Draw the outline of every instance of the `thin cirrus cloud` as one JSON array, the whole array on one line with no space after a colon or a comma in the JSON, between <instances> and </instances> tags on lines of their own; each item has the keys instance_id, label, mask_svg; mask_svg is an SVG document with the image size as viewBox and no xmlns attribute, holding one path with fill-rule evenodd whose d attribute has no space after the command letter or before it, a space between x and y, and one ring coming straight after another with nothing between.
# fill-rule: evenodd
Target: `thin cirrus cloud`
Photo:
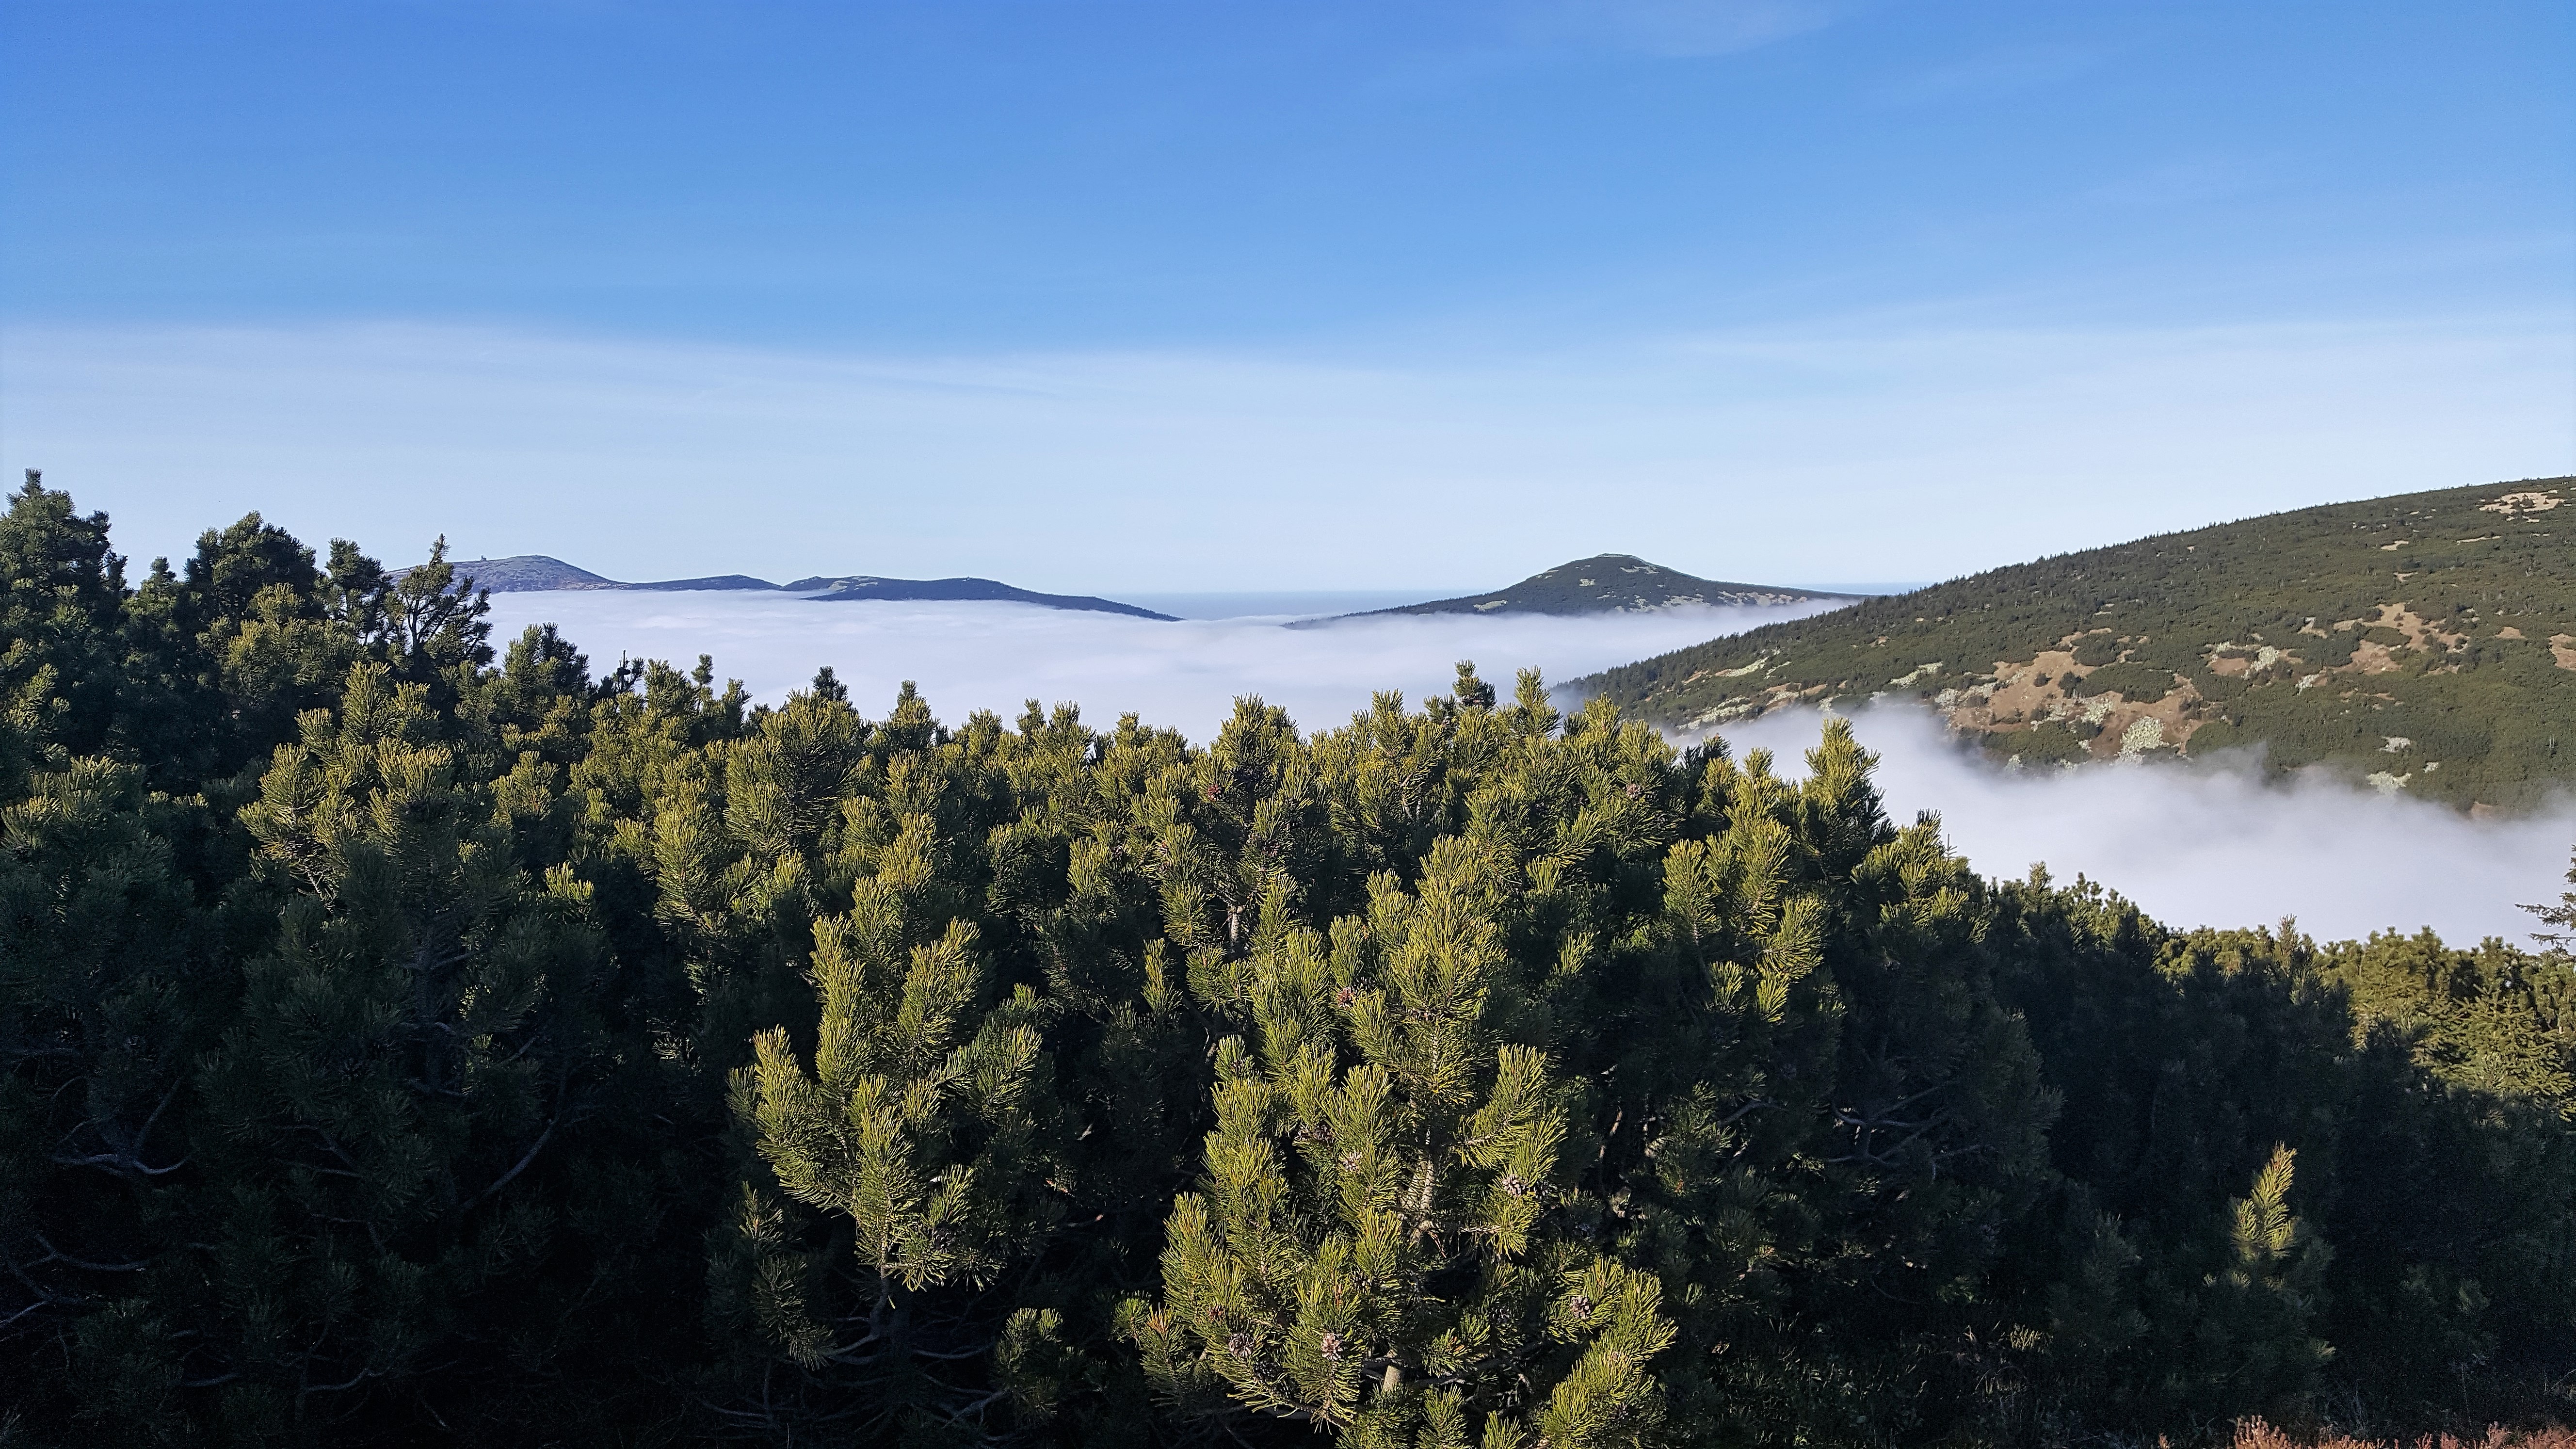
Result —
<instances>
[{"instance_id":1,"label":"thin cirrus cloud","mask_svg":"<svg viewBox=\"0 0 2576 1449\"><path fill-rule=\"evenodd\" d=\"M415 554L440 532L469 554L551 553L615 577L977 574L1056 591L1408 587L1482 589L1593 551L1634 552L1704 576L1787 583L1951 576L2051 552L2341 498L2568 472L2576 463L2576 370L2562 317L2531 315L2227 326L2012 328L1890 314L1493 355L1380 349L1362 356L1207 349L959 354L792 350L413 324L248 328L15 327L0 335L0 467L31 467L117 519L121 547L140 558L184 549L199 530L256 508L308 538L352 537L390 558Z\"/></svg>"},{"instance_id":2,"label":"thin cirrus cloud","mask_svg":"<svg viewBox=\"0 0 2576 1449\"><path fill-rule=\"evenodd\" d=\"M1734 54L1821 29L1833 23L1849 7L1810 0L1529 0L1514 15L1525 40L1599 46L1674 58L1703 57Z\"/></svg>"},{"instance_id":3,"label":"thin cirrus cloud","mask_svg":"<svg viewBox=\"0 0 2576 1449\"><path fill-rule=\"evenodd\" d=\"M2101 67L2111 54L2107 47L2087 44L2043 43L2000 47L1925 68L1888 83L1881 92L1882 99L1894 105L1923 105L2015 95L2071 81Z\"/></svg>"},{"instance_id":4,"label":"thin cirrus cloud","mask_svg":"<svg viewBox=\"0 0 2576 1449\"><path fill-rule=\"evenodd\" d=\"M2170 160L2088 187L2080 194L2083 200L2115 208L2149 211L2217 201L2250 193L2260 188L2274 175L2274 167L2264 159L2247 156L2211 155Z\"/></svg>"}]
</instances>

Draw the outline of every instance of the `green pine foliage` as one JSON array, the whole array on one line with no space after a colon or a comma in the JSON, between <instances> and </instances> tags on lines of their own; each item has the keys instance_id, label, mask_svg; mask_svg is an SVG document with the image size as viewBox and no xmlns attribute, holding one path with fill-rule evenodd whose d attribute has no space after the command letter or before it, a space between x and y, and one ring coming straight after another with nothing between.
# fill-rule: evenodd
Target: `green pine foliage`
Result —
<instances>
[{"instance_id":1,"label":"green pine foliage","mask_svg":"<svg viewBox=\"0 0 2576 1449\"><path fill-rule=\"evenodd\" d=\"M2563 954L2395 937L2319 945L2293 930L2174 933L2094 885L1986 881L1944 846L1937 820L1888 821L1850 732L1828 728L1794 784L1765 756L1676 750L1603 700L1561 716L1533 674L1507 700L1473 671L1418 707L1388 695L1341 727L1312 733L1252 699L1208 742L1060 708L946 724L910 689L871 718L827 670L779 706L754 706L711 665L622 664L602 675L550 629L490 648L478 590L442 558L395 578L345 542L325 559L252 517L129 587L102 520L32 480L1 521L0 787L0 1441L45 1444L773 1443L1568 1446L2211 1440L2244 1416L2400 1430L2566 1415L2576 1339L2576 974Z\"/></svg>"}]
</instances>

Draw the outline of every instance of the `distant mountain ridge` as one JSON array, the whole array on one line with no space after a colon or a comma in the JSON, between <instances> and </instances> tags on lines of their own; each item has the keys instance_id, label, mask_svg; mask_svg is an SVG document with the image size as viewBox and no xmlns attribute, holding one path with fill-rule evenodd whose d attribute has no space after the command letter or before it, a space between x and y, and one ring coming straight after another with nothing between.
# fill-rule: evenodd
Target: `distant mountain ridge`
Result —
<instances>
[{"instance_id":1,"label":"distant mountain ridge","mask_svg":"<svg viewBox=\"0 0 2576 1449\"><path fill-rule=\"evenodd\" d=\"M2376 787L2474 808L2534 806L2576 785L2576 478L2558 477L2422 492L2298 510L2047 558L1701 644L1570 683L1653 722L1696 731L1790 707L1918 698L1998 759L2030 767L2259 748L2271 768L2325 767Z\"/></svg>"},{"instance_id":2,"label":"distant mountain ridge","mask_svg":"<svg viewBox=\"0 0 2576 1449\"><path fill-rule=\"evenodd\" d=\"M1559 565L1494 592L1368 611L1336 618L1368 618L1394 615L1497 614L1569 616L1618 612L1641 612L1685 606L1743 607L1770 606L1859 597L1783 586L1737 583L1704 579L1627 554L1605 553ZM1315 619L1291 627L1309 627L1334 621Z\"/></svg>"},{"instance_id":3,"label":"distant mountain ridge","mask_svg":"<svg viewBox=\"0 0 2576 1449\"><path fill-rule=\"evenodd\" d=\"M972 577L914 580L869 576L815 577L783 585L786 591L807 595L821 602L872 601L1008 601L1058 609L1109 613L1167 622L1175 621L1175 616L1095 596L1067 596L1025 590L992 580Z\"/></svg>"},{"instance_id":4,"label":"distant mountain ridge","mask_svg":"<svg viewBox=\"0 0 2576 1449\"><path fill-rule=\"evenodd\" d=\"M634 587L586 571L556 558L531 555L497 559L449 560L460 572L471 576L479 587L498 593L573 590L608 590ZM410 570L396 570L397 576Z\"/></svg>"},{"instance_id":5,"label":"distant mountain ridge","mask_svg":"<svg viewBox=\"0 0 2576 1449\"><path fill-rule=\"evenodd\" d=\"M1174 616L1100 597L1051 594L1022 589L990 579L964 577L918 580L868 576L813 576L782 585L747 575L728 575L650 582L623 582L610 579L549 556L529 555L503 558L451 561L460 573L491 592L612 591L771 591L802 595L819 602L886 601L983 601L1012 602L1063 610L1099 612L1170 622Z\"/></svg>"}]
</instances>

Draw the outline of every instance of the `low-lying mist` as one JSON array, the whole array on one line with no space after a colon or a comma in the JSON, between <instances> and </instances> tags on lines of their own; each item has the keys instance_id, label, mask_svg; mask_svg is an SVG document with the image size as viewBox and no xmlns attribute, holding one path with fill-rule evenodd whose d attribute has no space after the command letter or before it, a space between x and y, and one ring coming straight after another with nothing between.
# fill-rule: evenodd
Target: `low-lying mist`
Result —
<instances>
[{"instance_id":1,"label":"low-lying mist","mask_svg":"<svg viewBox=\"0 0 2576 1449\"><path fill-rule=\"evenodd\" d=\"M1770 609L1693 609L1579 618L1424 616L1355 619L1313 629L1284 629L1279 616L1161 621L1002 603L817 602L777 594L562 592L493 595L494 639L503 642L529 623L554 622L603 669L623 654L689 663L712 654L719 678L740 678L756 700L775 702L830 664L863 711L881 715L905 680L914 680L940 717L954 724L981 708L1015 719L1025 700L1078 703L1089 722L1104 728L1127 711L1201 741L1211 737L1243 694L1282 706L1303 729L1332 728L1369 705L1373 690L1402 690L1409 701L1450 687L1456 661L1472 657L1508 697L1514 669L1535 665L1556 681L1770 622L1818 612L1830 604Z\"/></svg>"},{"instance_id":2,"label":"low-lying mist","mask_svg":"<svg viewBox=\"0 0 2576 1449\"><path fill-rule=\"evenodd\" d=\"M1167 623L1005 604L815 603L775 594L560 592L493 596L496 642L533 623L555 623L603 669L623 654L689 664L703 653L760 699L774 702L830 664L866 713L881 714L908 678L952 724L979 708L1015 717L1025 699L1078 703L1096 727L1127 711L1204 741L1243 695L1258 694L1309 730L1336 727L1387 688L1413 699L1448 688L1455 660L1470 658L1507 694L1514 670L1534 664L1555 681L1817 609L1675 611L1575 618L1406 616L1287 631L1273 618L1198 619ZM2430 926L2460 944L2493 934L2521 940L2534 924L2518 904L2557 897L2576 830L2576 803L2519 819L2474 821L2444 808L2321 779L2266 782L2250 762L2007 773L1952 743L1923 711L1884 707L1855 717L1862 739L1883 757L1878 782L1896 819L1937 810L1951 842L1989 876L2017 876L2041 861L2062 881L2081 874L2110 885L2171 925L2266 925L2293 914L2308 932L2335 938ZM1726 731L1734 749L1772 748L1784 773L1800 774L1819 719L1798 712Z\"/></svg>"},{"instance_id":3,"label":"low-lying mist","mask_svg":"<svg viewBox=\"0 0 2576 1449\"><path fill-rule=\"evenodd\" d=\"M2430 926L2456 945L2498 935L2523 946L2536 923L2519 905L2558 899L2576 835L2576 801L2520 817L2475 821L2450 808L2317 775L2266 778L2253 757L2008 771L1952 740L1927 710L1896 706L1861 710L1850 716L1863 743L1882 757L1877 778L1890 816L1906 821L1922 810L1939 813L1947 840L1988 876L2017 876L2041 862L2062 882L2082 875L2111 887L2170 925L2267 926L2290 914L2312 935L2337 939ZM1821 722L1814 711L1797 710L1722 731L1738 758L1756 747L1774 750L1779 773L1800 778Z\"/></svg>"}]
</instances>

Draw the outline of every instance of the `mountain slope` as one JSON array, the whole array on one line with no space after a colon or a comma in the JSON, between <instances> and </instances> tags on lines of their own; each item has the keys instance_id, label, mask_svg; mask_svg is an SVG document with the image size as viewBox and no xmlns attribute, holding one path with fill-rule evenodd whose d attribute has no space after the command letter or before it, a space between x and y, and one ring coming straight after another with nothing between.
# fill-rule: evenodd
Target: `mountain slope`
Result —
<instances>
[{"instance_id":1,"label":"mountain slope","mask_svg":"<svg viewBox=\"0 0 2576 1449\"><path fill-rule=\"evenodd\" d=\"M1791 588L1707 580L1624 554L1602 554L1556 566L1496 592L1408 605L1340 617L1348 618L1436 614L1521 614L1566 615L1642 611L1686 605L1736 606L1785 604L1845 596Z\"/></svg>"},{"instance_id":2,"label":"mountain slope","mask_svg":"<svg viewBox=\"0 0 2576 1449\"><path fill-rule=\"evenodd\" d=\"M765 580L743 575L721 575L676 580L630 583L616 586L630 590L675 592L686 591L776 591L780 586Z\"/></svg>"},{"instance_id":3,"label":"mountain slope","mask_svg":"<svg viewBox=\"0 0 2576 1449\"><path fill-rule=\"evenodd\" d=\"M497 593L597 589L615 589L630 587L548 556L530 555L497 559L451 560L460 573L471 577L479 587Z\"/></svg>"},{"instance_id":4,"label":"mountain slope","mask_svg":"<svg viewBox=\"0 0 2576 1449\"><path fill-rule=\"evenodd\" d=\"M1998 756L2034 766L2261 745L2275 768L2320 765L2397 790L2468 806L2527 806L2576 783L2576 479L2556 478L2418 493L2283 513L2018 565L1677 651L1573 682L1661 724L1701 729L1796 704L1919 697Z\"/></svg>"}]
</instances>

